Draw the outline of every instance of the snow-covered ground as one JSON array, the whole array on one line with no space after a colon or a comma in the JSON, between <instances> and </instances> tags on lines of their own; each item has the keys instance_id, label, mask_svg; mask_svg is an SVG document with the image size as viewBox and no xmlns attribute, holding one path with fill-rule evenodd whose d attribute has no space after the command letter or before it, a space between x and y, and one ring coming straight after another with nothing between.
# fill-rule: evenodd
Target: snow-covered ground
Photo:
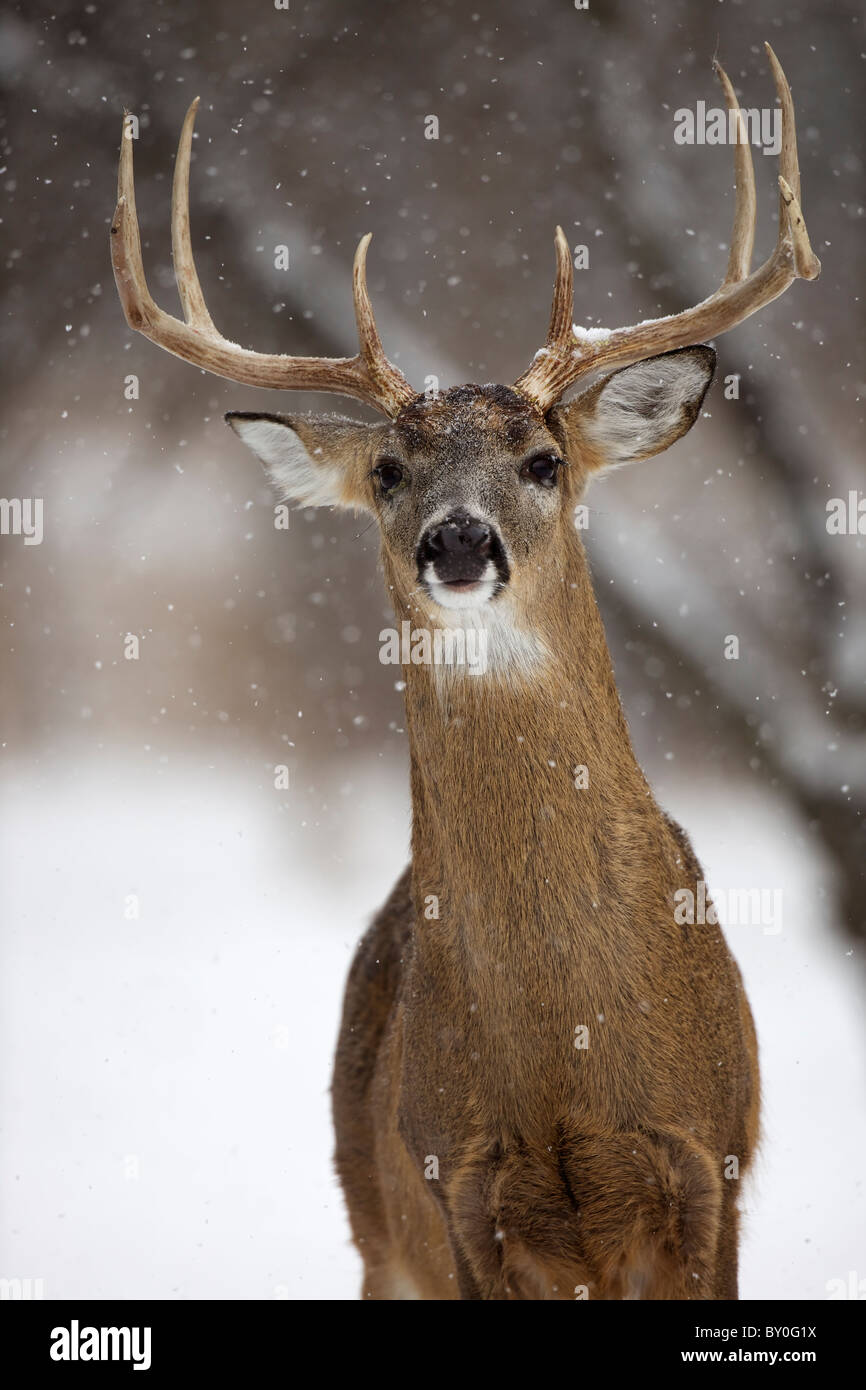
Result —
<instances>
[{"instance_id":1,"label":"snow-covered ground","mask_svg":"<svg viewBox=\"0 0 866 1390\"><path fill-rule=\"evenodd\" d=\"M108 771L80 771L71 752L38 775L20 766L7 777L0 841L3 914L0 1050L2 1125L0 1132L0 1277L42 1278L46 1297L352 1299L358 1294L359 1270L331 1165L332 1141L327 1090L343 982L355 940L403 863L408 824L407 786L374 764L354 770L343 866L338 876L294 837L288 851L284 823L242 762L215 771L177 761L154 767L117 754ZM866 1269L864 1257L862 983L859 963L828 925L827 872L783 806L732 781L713 800L668 777L665 803L689 827L712 886L783 888L783 930L771 935L754 926L730 929L758 1022L764 1074L764 1142L759 1169L747 1188L742 1296L826 1298L826 1281ZM310 829L320 851L327 831Z\"/></svg>"},{"instance_id":2,"label":"snow-covered ground","mask_svg":"<svg viewBox=\"0 0 866 1390\"><path fill-rule=\"evenodd\" d=\"M853 1269L866 1277L866 1061L863 1044L863 970L850 941L832 927L831 881L826 863L818 857L801 821L780 801L732 780L711 795L692 778L666 797L669 808L688 829L712 890L781 889L781 932L769 925L726 926L726 935L742 969L758 1031L763 1088L762 1143L758 1160L744 1186L741 1297L826 1299L828 1281L848 1278Z\"/></svg>"}]
</instances>

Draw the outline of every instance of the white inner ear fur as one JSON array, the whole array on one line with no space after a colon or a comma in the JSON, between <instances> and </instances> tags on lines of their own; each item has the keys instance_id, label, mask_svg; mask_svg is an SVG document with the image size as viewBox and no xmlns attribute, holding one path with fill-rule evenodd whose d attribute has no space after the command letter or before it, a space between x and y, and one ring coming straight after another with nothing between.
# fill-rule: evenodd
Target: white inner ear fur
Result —
<instances>
[{"instance_id":1,"label":"white inner ear fur","mask_svg":"<svg viewBox=\"0 0 866 1390\"><path fill-rule=\"evenodd\" d=\"M603 451L610 467L636 461L670 444L691 425L691 408L702 396L713 372L699 357L684 354L647 360L613 374L598 396L594 409L582 425L583 434Z\"/></svg>"},{"instance_id":2,"label":"white inner ear fur","mask_svg":"<svg viewBox=\"0 0 866 1390\"><path fill-rule=\"evenodd\" d=\"M342 496L342 477L340 469L320 458L321 451L317 449L312 456L296 431L288 425L265 419L234 419L230 421L233 429L263 463L269 478L283 500L291 500L302 506L346 506Z\"/></svg>"}]
</instances>

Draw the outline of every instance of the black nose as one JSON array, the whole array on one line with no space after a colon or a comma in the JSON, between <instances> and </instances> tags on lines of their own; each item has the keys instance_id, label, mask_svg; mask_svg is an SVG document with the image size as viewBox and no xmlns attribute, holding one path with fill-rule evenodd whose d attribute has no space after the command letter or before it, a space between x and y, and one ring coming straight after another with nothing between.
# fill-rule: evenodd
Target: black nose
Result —
<instances>
[{"instance_id":1,"label":"black nose","mask_svg":"<svg viewBox=\"0 0 866 1390\"><path fill-rule=\"evenodd\" d=\"M470 518L450 518L434 529L428 536L428 545L433 554L474 552L485 557L489 555L491 547L491 533L488 525Z\"/></svg>"},{"instance_id":2,"label":"black nose","mask_svg":"<svg viewBox=\"0 0 866 1390\"><path fill-rule=\"evenodd\" d=\"M448 517L425 534L419 547L418 559L421 570L432 563L437 578L444 583L470 583L482 577L493 552L494 542L490 527L485 523L469 515L460 513Z\"/></svg>"}]
</instances>

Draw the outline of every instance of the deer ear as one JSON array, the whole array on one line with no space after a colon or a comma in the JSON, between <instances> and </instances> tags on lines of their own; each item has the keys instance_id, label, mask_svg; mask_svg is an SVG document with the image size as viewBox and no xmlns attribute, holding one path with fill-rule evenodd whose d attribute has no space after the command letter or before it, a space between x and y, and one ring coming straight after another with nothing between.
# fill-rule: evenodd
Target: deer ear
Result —
<instances>
[{"instance_id":1,"label":"deer ear","mask_svg":"<svg viewBox=\"0 0 866 1390\"><path fill-rule=\"evenodd\" d=\"M716 352L707 346L696 346L656 356L610 374L567 405L558 407L552 415L575 453L590 471L639 461L662 451L692 428L715 372Z\"/></svg>"},{"instance_id":2,"label":"deer ear","mask_svg":"<svg viewBox=\"0 0 866 1390\"><path fill-rule=\"evenodd\" d=\"M334 417L296 416L232 412L225 416L226 421L259 459L281 499L305 506L369 507L366 484L373 436L382 427Z\"/></svg>"}]
</instances>

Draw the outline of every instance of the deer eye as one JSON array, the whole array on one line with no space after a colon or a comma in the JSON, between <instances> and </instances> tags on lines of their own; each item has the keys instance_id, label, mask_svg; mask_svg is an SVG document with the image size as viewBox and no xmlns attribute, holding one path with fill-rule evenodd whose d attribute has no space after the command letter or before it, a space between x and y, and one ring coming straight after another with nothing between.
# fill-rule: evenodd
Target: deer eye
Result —
<instances>
[{"instance_id":1,"label":"deer eye","mask_svg":"<svg viewBox=\"0 0 866 1390\"><path fill-rule=\"evenodd\" d=\"M553 455L539 455L524 462L521 468L521 477L535 482L547 488L553 488L556 484L558 473L562 460Z\"/></svg>"},{"instance_id":2,"label":"deer eye","mask_svg":"<svg viewBox=\"0 0 866 1390\"><path fill-rule=\"evenodd\" d=\"M405 480L404 470L399 464L392 460L383 460L373 470L382 491L386 495L395 492Z\"/></svg>"}]
</instances>

